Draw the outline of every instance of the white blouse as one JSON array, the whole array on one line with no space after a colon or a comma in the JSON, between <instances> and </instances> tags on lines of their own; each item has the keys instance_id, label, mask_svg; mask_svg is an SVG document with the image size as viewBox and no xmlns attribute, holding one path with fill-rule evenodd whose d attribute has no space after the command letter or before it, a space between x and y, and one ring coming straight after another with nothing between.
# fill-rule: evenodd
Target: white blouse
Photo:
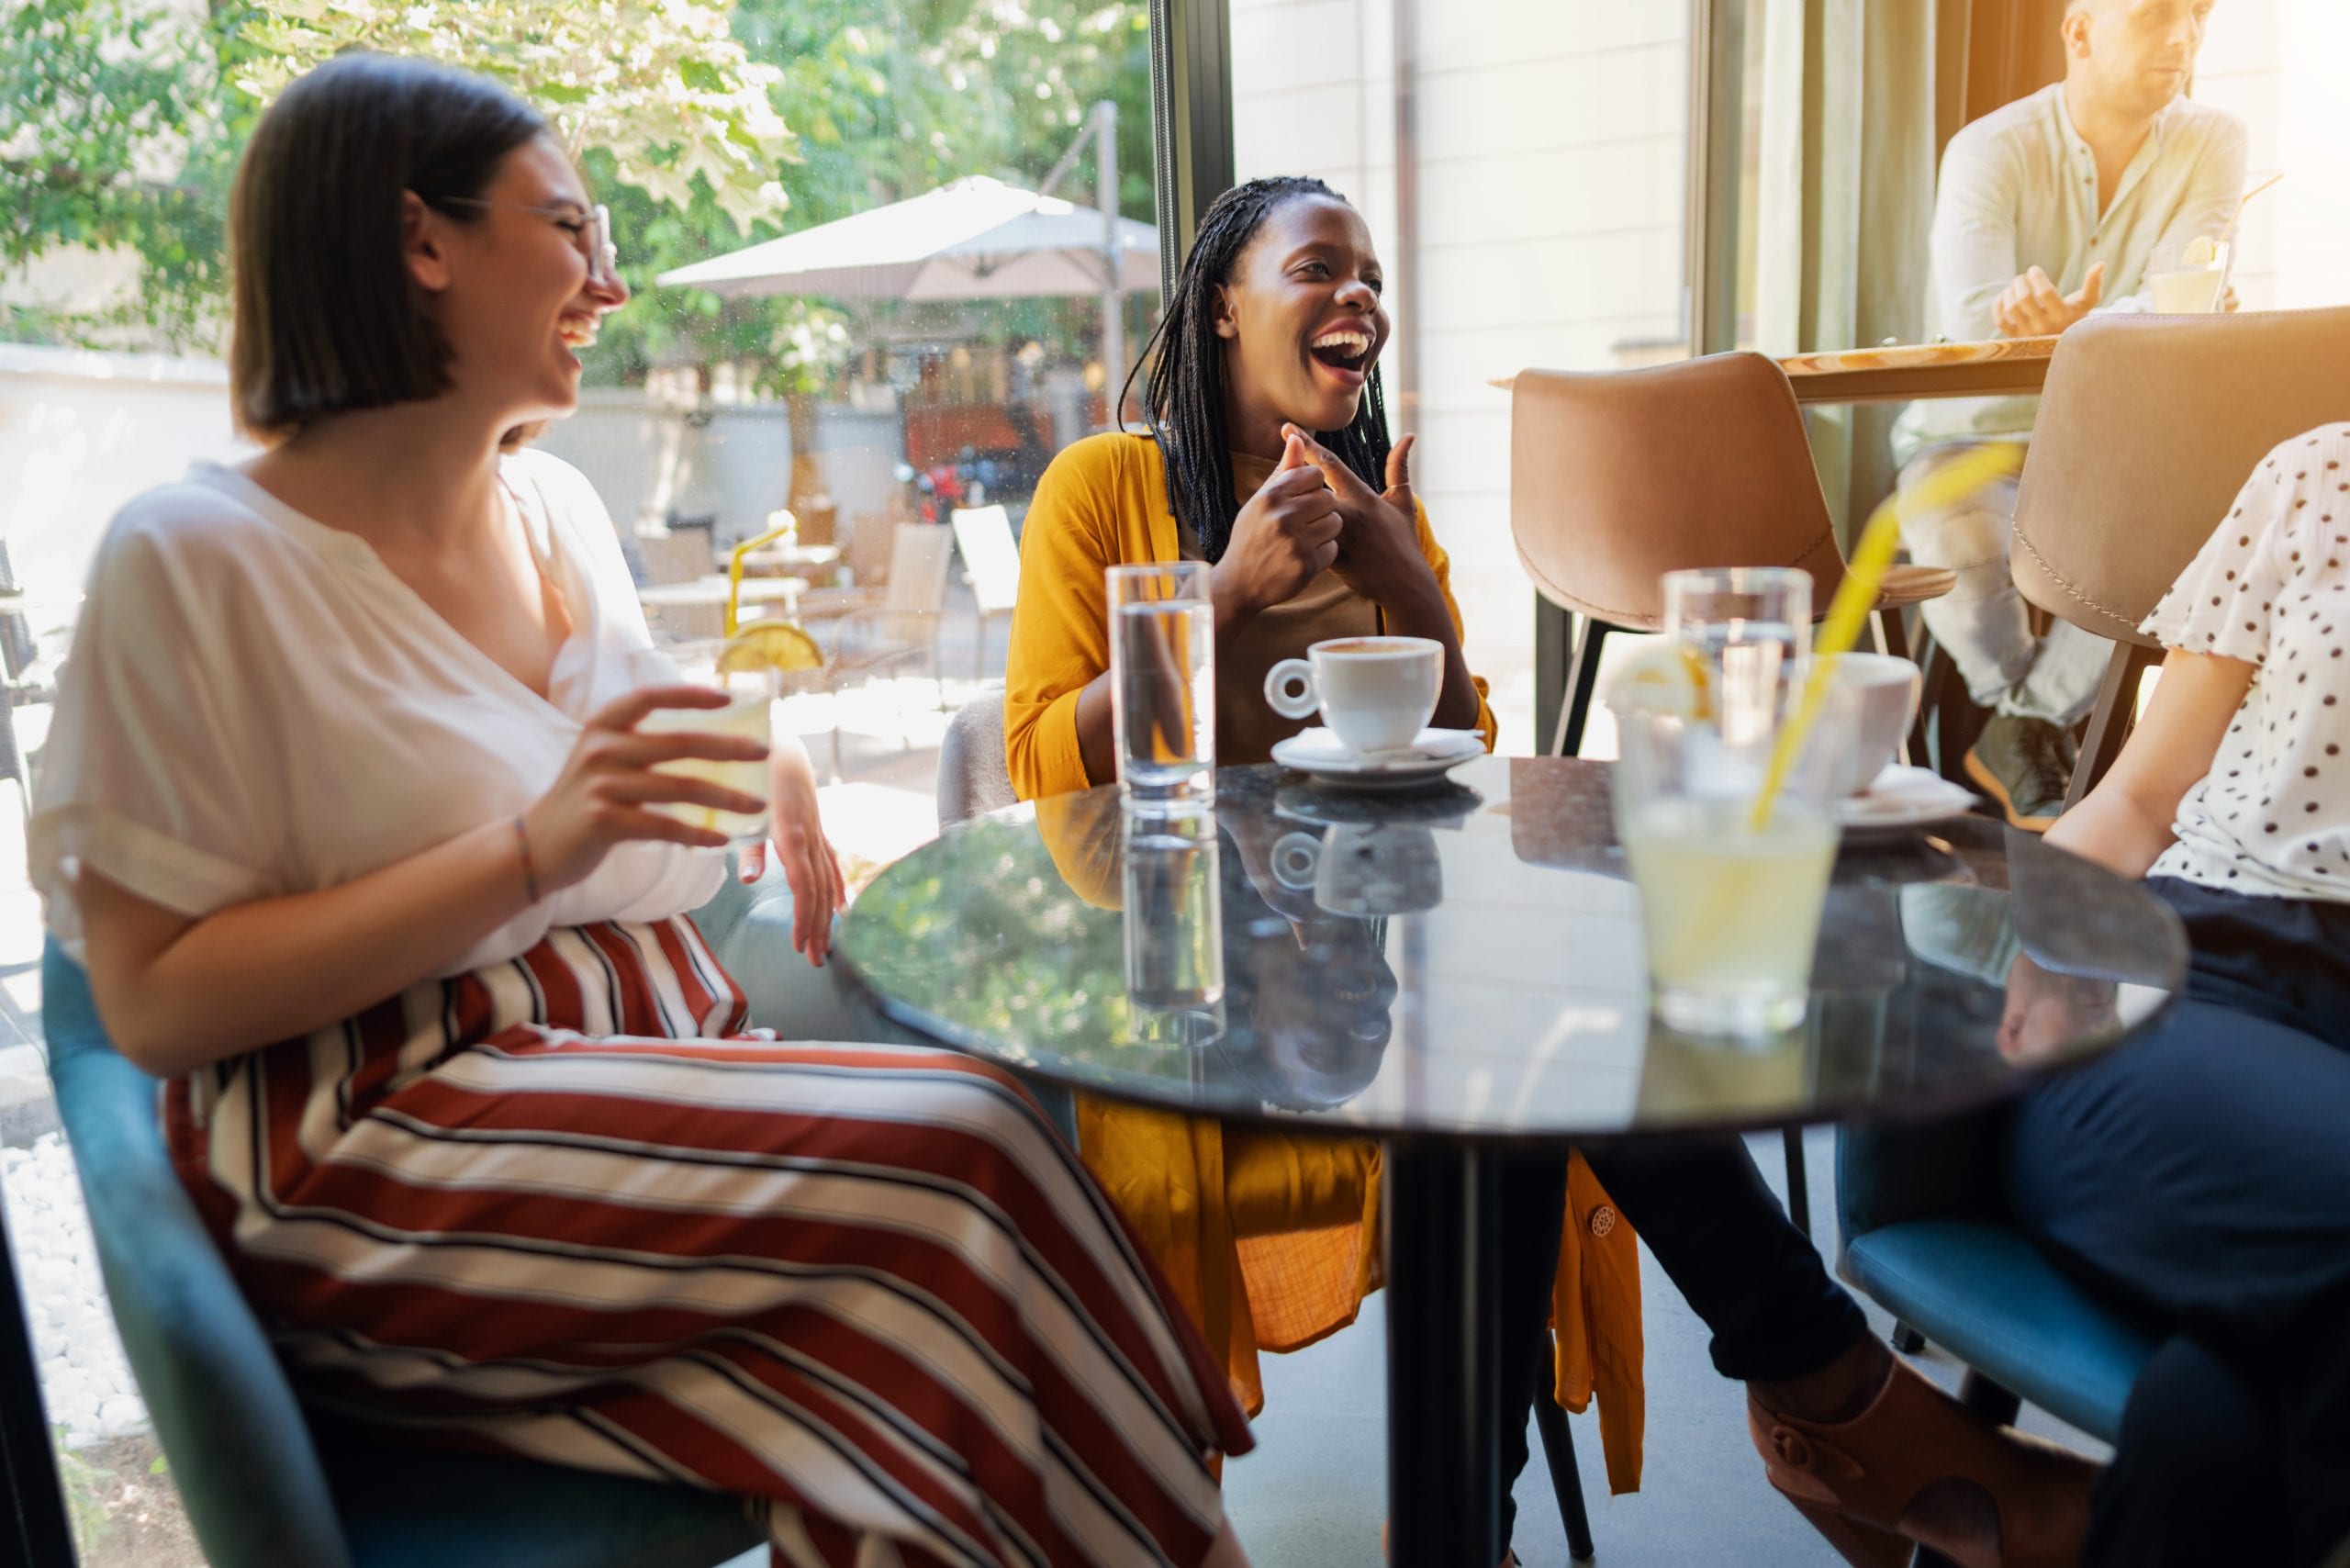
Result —
<instances>
[{"instance_id":1,"label":"white blouse","mask_svg":"<svg viewBox=\"0 0 2350 1568\"><path fill-rule=\"evenodd\" d=\"M650 641L614 529L593 489L577 471L542 453L508 456L502 471L543 567L567 599L575 628L554 660L548 698L541 698L462 636L400 580L364 539L296 513L237 471L209 464L126 505L102 539L41 763L28 856L50 930L77 959L84 955L73 879L86 864L154 903L199 918L231 903L336 886L525 808L552 785L588 715L630 688L629 655ZM615 849L588 879L551 894L448 966L450 975L522 954L559 924L663 918L699 906L725 877L722 853L639 842Z\"/></svg>"},{"instance_id":2,"label":"white blouse","mask_svg":"<svg viewBox=\"0 0 2350 1568\"><path fill-rule=\"evenodd\" d=\"M2244 893L2350 901L2350 424L2323 427L2279 444L2251 476L2224 521L2141 627L2168 647L2246 660L2259 667L2207 774L2180 801L2174 828L2177 839L2149 872Z\"/></svg>"}]
</instances>

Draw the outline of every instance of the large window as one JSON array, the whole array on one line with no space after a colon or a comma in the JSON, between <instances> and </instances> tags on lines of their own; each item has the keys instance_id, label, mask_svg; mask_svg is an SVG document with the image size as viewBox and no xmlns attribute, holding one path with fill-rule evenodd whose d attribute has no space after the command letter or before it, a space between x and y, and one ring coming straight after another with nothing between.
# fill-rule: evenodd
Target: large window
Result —
<instances>
[{"instance_id":1,"label":"large window","mask_svg":"<svg viewBox=\"0 0 2350 1568\"><path fill-rule=\"evenodd\" d=\"M797 531L753 564L757 607L800 617L831 655L859 631L914 642L913 656L815 671L784 712L844 778L826 813L854 879L934 832L932 769L946 711L1002 672L1002 575L1038 474L1059 446L1102 425L1158 308L1147 0L1050 0L931 6L909 0L493 0L446 7L185 6L174 0L47 0L0 10L0 78L26 87L0 135L0 193L14 216L0 241L0 544L3 763L38 753L84 574L106 520L136 492L179 476L192 458L240 456L226 412L226 184L265 95L305 63L350 45L427 53L504 73L554 115L611 215L622 270L635 295L592 351L581 411L543 439L597 483L640 575L657 631L715 632L710 580L732 545L793 519ZM114 1333L45 1071L39 1021L40 913L24 879L19 812L1 804L0 992L0 1181L70 1526L83 1563L189 1568L201 1562ZM663 278L795 236L825 247L829 267L749 262L712 287ZM924 567L918 612L857 627L856 611L911 589L886 580L909 535ZM903 266L906 236L954 255L931 267ZM961 512L963 566L950 570L940 549Z\"/></svg>"}]
</instances>

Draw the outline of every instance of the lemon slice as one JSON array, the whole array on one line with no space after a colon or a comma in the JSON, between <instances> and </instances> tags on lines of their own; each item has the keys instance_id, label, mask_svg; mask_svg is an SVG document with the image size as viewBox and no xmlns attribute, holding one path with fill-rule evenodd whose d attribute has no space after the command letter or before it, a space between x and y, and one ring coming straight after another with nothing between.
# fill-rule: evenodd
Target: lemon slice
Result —
<instances>
[{"instance_id":1,"label":"lemon slice","mask_svg":"<svg viewBox=\"0 0 2350 1568\"><path fill-rule=\"evenodd\" d=\"M1624 669L1611 688L1608 700L1610 707L1674 714L1685 718L1704 720L1714 716L1709 674L1706 663L1694 650L1674 644L1662 644L1644 651Z\"/></svg>"},{"instance_id":2,"label":"lemon slice","mask_svg":"<svg viewBox=\"0 0 2350 1568\"><path fill-rule=\"evenodd\" d=\"M789 622L768 618L742 626L730 637L716 664L721 676L770 669L779 672L820 668L824 661L821 647L805 630Z\"/></svg>"},{"instance_id":3,"label":"lemon slice","mask_svg":"<svg viewBox=\"0 0 2350 1568\"><path fill-rule=\"evenodd\" d=\"M2219 249L2217 241L2210 236L2197 236L2187 243L2181 253L2181 266L2188 268L2210 268L2219 262Z\"/></svg>"}]
</instances>

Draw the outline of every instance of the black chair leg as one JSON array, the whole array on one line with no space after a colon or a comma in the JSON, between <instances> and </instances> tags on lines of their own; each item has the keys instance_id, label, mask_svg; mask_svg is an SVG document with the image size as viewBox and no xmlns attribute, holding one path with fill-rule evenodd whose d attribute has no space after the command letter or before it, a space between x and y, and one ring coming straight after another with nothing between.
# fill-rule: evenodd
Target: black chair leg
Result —
<instances>
[{"instance_id":1,"label":"black chair leg","mask_svg":"<svg viewBox=\"0 0 2350 1568\"><path fill-rule=\"evenodd\" d=\"M1571 1431L1564 1412L1554 1399L1546 1376L1533 1399L1535 1417L1572 1562L1588 1562L1594 1560L1595 1550L1591 1532ZM1550 1349L1550 1334L1544 1330L1546 1357Z\"/></svg>"},{"instance_id":2,"label":"black chair leg","mask_svg":"<svg viewBox=\"0 0 2350 1568\"><path fill-rule=\"evenodd\" d=\"M2110 767L2134 725L2137 693L2144 673L2159 662L2160 651L2127 643L2116 644L2081 746L2065 804L2067 809L2078 803Z\"/></svg>"},{"instance_id":3,"label":"black chair leg","mask_svg":"<svg viewBox=\"0 0 2350 1568\"><path fill-rule=\"evenodd\" d=\"M1802 1128L1789 1127L1783 1130L1787 1198L1787 1212L1792 1223L1808 1238L1811 1234L1810 1208L1808 1197L1807 1165L1805 1156Z\"/></svg>"},{"instance_id":4,"label":"black chair leg","mask_svg":"<svg viewBox=\"0 0 2350 1568\"><path fill-rule=\"evenodd\" d=\"M1550 755L1565 756L1578 756L1596 686L1601 653L1610 627L1588 616L1577 617L1577 635L1570 664L1570 684Z\"/></svg>"}]
</instances>

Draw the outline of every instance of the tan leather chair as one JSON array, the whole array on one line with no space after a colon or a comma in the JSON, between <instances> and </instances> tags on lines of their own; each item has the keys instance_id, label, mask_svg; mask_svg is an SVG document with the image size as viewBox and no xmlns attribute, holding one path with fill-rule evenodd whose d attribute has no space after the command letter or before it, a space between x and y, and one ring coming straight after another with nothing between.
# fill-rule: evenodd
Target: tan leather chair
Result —
<instances>
[{"instance_id":1,"label":"tan leather chair","mask_svg":"<svg viewBox=\"0 0 2350 1568\"><path fill-rule=\"evenodd\" d=\"M2133 722L2139 678L2164 656L2160 646L2136 630L2229 510L2241 486L2273 447L2305 430L2350 419L2350 308L2212 316L2097 316L2068 330L2053 360L2020 487L2010 570L2028 601L2117 643L2067 800L2076 803L2117 756Z\"/></svg>"},{"instance_id":2,"label":"tan leather chair","mask_svg":"<svg viewBox=\"0 0 2350 1568\"><path fill-rule=\"evenodd\" d=\"M1512 420L1512 528L1520 559L1543 598L1579 617L1568 688L1550 749L1562 756L1577 751L1596 679L1600 644L1610 629L1655 631L1662 619L1662 575L1676 569L1720 566L1801 566L1813 576L1815 613L1824 614L1845 573L1791 384L1776 362L1754 353L1731 353L1649 368L1606 373L1522 372L1514 382ZM1907 656L1898 609L1948 593L1955 576L1946 570L1904 566L1889 573L1879 600L1879 645Z\"/></svg>"}]
</instances>

